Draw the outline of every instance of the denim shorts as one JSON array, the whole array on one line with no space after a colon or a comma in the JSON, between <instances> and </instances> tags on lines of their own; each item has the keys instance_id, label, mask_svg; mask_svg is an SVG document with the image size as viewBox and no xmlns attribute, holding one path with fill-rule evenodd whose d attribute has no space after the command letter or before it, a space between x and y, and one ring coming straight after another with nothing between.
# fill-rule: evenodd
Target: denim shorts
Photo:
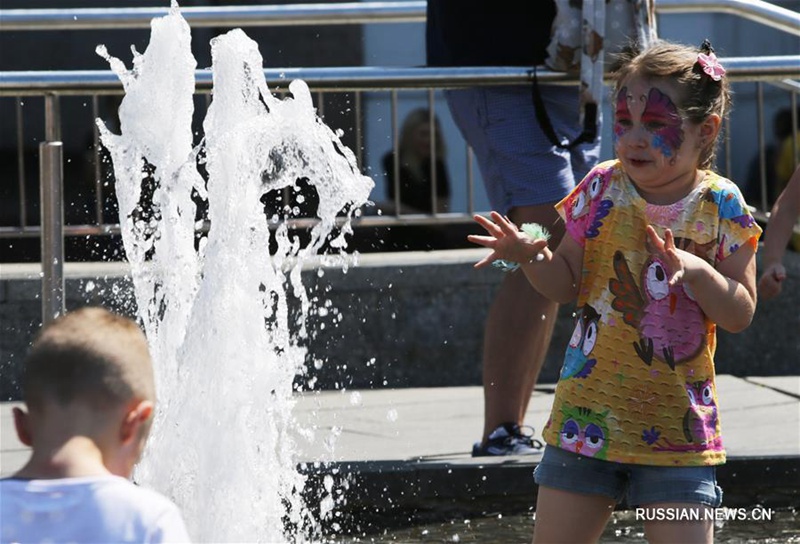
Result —
<instances>
[{"instance_id":1,"label":"denim shorts","mask_svg":"<svg viewBox=\"0 0 800 544\"><path fill-rule=\"evenodd\" d=\"M619 503L624 499L629 507L645 506L660 503L688 503L719 507L722 501L722 491L716 482L716 471L714 466L700 466L684 467L641 465L618 463L595 459L547 445L541 461L534 471L534 479L538 485L571 492L609 496Z\"/></svg>"},{"instance_id":2,"label":"denim shorts","mask_svg":"<svg viewBox=\"0 0 800 544\"><path fill-rule=\"evenodd\" d=\"M554 203L562 199L588 172L598 162L600 151L599 137L594 143L582 144L571 149L562 149L554 146L538 125L532 99L531 86L498 86L447 90L445 94L452 117L467 142L474 150L492 209L504 214L514 207ZM582 131L579 121L579 97L577 87L549 85L540 85L540 91L549 118L557 137L571 141Z\"/></svg>"}]
</instances>

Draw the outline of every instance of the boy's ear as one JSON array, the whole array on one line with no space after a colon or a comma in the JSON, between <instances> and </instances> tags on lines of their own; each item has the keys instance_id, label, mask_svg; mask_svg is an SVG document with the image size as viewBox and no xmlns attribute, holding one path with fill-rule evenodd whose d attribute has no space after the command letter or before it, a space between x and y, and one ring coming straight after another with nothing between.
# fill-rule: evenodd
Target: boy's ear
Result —
<instances>
[{"instance_id":1,"label":"boy's ear","mask_svg":"<svg viewBox=\"0 0 800 544\"><path fill-rule=\"evenodd\" d=\"M148 400L142 400L134 403L128 407L120 429L120 438L123 443L127 443L132 440L140 436L139 430L145 425L153 414L154 406L153 402Z\"/></svg>"},{"instance_id":2,"label":"boy's ear","mask_svg":"<svg viewBox=\"0 0 800 544\"><path fill-rule=\"evenodd\" d=\"M28 447L32 446L32 438L29 426L29 415L21 408L15 406L12 410L15 428L19 441Z\"/></svg>"}]
</instances>

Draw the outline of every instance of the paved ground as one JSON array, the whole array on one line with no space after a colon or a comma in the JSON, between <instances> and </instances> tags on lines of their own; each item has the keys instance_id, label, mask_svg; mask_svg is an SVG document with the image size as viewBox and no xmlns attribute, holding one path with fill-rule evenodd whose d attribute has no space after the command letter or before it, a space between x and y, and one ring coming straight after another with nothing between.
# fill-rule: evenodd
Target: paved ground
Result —
<instances>
[{"instance_id":1,"label":"paved ground","mask_svg":"<svg viewBox=\"0 0 800 544\"><path fill-rule=\"evenodd\" d=\"M471 458L468 452L482 429L482 391L480 387L450 387L313 393L300 397L294 411L301 426L316 426L318 439L313 445L300 440L303 460L329 459L333 462L309 470L312 494L315 482L332 473L349 477L351 484L347 504L353 516L361 518L399 509L432 513L444 511L479 512L527 509L534 503L535 489L531 475L539 456L496 458ZM800 376L739 378L723 374L717 383L729 462L718 471L727 506L770 505L775 507L800 506ZM9 475L27 459L27 451L15 438L10 408L15 403L4 403L0 409L0 474ZM529 405L527 423L541 430L552 402L552 387L540 386ZM320 439L337 434L332 460Z\"/></svg>"},{"instance_id":2,"label":"paved ground","mask_svg":"<svg viewBox=\"0 0 800 544\"><path fill-rule=\"evenodd\" d=\"M321 428L341 427L342 431L336 443L335 461L377 460L406 460L418 458L459 458L465 456L482 431L482 391L480 387L453 387L345 392L324 392L303 399L295 409L300 424L314 424ZM739 378L731 376L719 376L717 384L726 450L730 456L800 455L800 376L755 378ZM546 421L552 401L552 387L542 385L534 395L528 409L526 423L540 430ZM325 449L318 445L307 449L307 456L322 455Z\"/></svg>"}]
</instances>

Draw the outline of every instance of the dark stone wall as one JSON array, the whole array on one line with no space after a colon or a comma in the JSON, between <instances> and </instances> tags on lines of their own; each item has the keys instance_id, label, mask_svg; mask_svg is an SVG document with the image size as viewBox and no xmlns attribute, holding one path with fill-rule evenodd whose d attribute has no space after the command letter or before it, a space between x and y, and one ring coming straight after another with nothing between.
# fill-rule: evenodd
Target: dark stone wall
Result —
<instances>
[{"instance_id":1,"label":"dark stone wall","mask_svg":"<svg viewBox=\"0 0 800 544\"><path fill-rule=\"evenodd\" d=\"M303 271L303 281L312 299L330 300L329 312L324 317L313 311L308 320L309 340L302 342L309 348L305 375L297 377L298 386L306 388L313 381L315 389L356 389L480 385L482 338L485 314L502 274L495 269L474 270L476 251L454 251L361 255L361 264L346 271L328 267L320 277L316 268ZM788 252L786 261L789 274L781 298L760 303L752 326L736 336L722 331L718 334L717 373L744 376L797 375L800 350L800 254ZM0 400L19 399L18 376L22 359L41 321L40 282L30 264L25 280L22 265L0 265ZM101 304L131 316L135 310L130 279L124 275L123 264L73 264L66 284L68 310L87 304ZM572 305L562 306L540 383L554 383L558 377L563 351L573 330Z\"/></svg>"}]
</instances>

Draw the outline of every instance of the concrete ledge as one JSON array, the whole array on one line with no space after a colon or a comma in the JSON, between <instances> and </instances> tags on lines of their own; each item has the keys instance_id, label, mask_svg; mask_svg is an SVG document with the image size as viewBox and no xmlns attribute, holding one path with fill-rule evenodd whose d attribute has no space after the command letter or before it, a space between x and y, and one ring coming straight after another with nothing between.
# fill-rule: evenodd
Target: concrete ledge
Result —
<instances>
[{"instance_id":1,"label":"concrete ledge","mask_svg":"<svg viewBox=\"0 0 800 544\"><path fill-rule=\"evenodd\" d=\"M394 526L413 525L428 521L450 519L454 513L465 518L484 516L491 512L501 512L505 515L535 511L537 489L532 474L538 462L521 457L484 458L479 462L471 458L405 461L371 461L335 463L314 469L302 468L308 477L306 492L310 504L317 504L319 497L325 495L323 480L326 475L349 482L349 487L345 488L337 509L341 513L337 521L348 530L358 534ZM797 456L773 456L769 457L730 457L726 464L717 468L718 483L724 490L723 506L730 508L751 508L755 505L776 509L795 507L800 501L800 475ZM617 509L628 509L628 505L622 503Z\"/></svg>"},{"instance_id":2,"label":"concrete ledge","mask_svg":"<svg viewBox=\"0 0 800 544\"><path fill-rule=\"evenodd\" d=\"M460 386L480 384L483 327L487 310L503 273L494 269L474 270L473 263L486 251L482 249L359 255L357 264L344 270L316 261L307 264L302 279L312 295L328 301L340 311L341 319L309 317L308 373L298 380L303 387L315 380L315 389ZM789 252L786 259L788 275L781 298L760 303L751 327L736 336L720 331L717 352L717 373L767 376L795 374L800 342L800 254ZM0 399L19 399L17 387L19 364L41 322L39 265L1 265L0 275ZM126 263L66 263L66 308L71 309L88 304L100 304L129 315L135 315L135 303ZM540 382L556 382L564 348L572 332L572 305L562 307ZM317 370L314 360L323 362Z\"/></svg>"}]
</instances>

